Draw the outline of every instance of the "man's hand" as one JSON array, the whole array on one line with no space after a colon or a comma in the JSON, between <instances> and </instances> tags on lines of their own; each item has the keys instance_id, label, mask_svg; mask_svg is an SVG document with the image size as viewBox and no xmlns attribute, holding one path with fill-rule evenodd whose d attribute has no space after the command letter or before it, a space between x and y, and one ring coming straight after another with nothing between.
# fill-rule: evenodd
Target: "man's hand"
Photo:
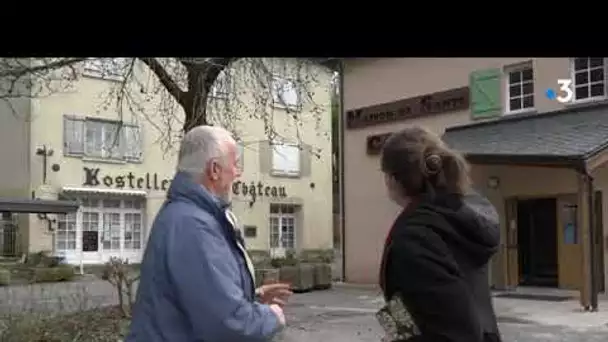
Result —
<instances>
[{"instance_id":1,"label":"man's hand","mask_svg":"<svg viewBox=\"0 0 608 342\"><path fill-rule=\"evenodd\" d=\"M280 306L284 306L292 293L290 289L290 285L283 283L276 283L274 284L269 284L263 285L256 289L256 293L259 297L261 303L266 304L275 304Z\"/></svg>"},{"instance_id":2,"label":"man's hand","mask_svg":"<svg viewBox=\"0 0 608 342\"><path fill-rule=\"evenodd\" d=\"M281 307L275 304L271 304L270 307L270 308L277 317L278 320L282 326L285 326L286 324L286 320L283 311Z\"/></svg>"}]
</instances>

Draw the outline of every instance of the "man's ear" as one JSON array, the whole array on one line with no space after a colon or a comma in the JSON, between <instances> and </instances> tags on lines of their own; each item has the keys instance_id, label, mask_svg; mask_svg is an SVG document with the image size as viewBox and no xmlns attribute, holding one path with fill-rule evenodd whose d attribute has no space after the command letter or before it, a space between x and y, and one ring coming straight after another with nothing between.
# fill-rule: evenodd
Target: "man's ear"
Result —
<instances>
[{"instance_id":1,"label":"man's ear","mask_svg":"<svg viewBox=\"0 0 608 342\"><path fill-rule=\"evenodd\" d=\"M209 175L212 180L218 180L219 176L219 167L218 163L214 160L210 161L210 167L208 168L210 175Z\"/></svg>"}]
</instances>

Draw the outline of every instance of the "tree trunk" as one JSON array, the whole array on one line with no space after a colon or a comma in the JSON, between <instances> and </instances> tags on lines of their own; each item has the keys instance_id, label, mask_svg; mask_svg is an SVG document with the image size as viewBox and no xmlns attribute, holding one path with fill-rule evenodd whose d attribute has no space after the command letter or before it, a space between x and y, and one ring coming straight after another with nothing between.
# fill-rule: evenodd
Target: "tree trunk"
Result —
<instances>
[{"instance_id":1,"label":"tree trunk","mask_svg":"<svg viewBox=\"0 0 608 342\"><path fill-rule=\"evenodd\" d=\"M195 127L201 125L207 125L206 104L205 105L194 108L190 106L184 109L185 113L185 121L183 127L183 131L186 132Z\"/></svg>"},{"instance_id":2,"label":"tree trunk","mask_svg":"<svg viewBox=\"0 0 608 342\"><path fill-rule=\"evenodd\" d=\"M199 125L208 125L207 114L207 101L210 90L213 83L209 83L207 79L207 69L197 66L188 66L188 89L186 97L187 100L184 107L185 115L185 120L183 128L185 133L186 132Z\"/></svg>"}]
</instances>

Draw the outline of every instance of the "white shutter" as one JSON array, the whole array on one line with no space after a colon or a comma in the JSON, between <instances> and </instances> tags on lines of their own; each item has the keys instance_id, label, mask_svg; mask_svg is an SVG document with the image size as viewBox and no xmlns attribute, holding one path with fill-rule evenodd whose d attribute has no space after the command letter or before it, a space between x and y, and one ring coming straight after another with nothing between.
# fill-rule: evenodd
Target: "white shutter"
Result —
<instances>
[{"instance_id":1,"label":"white shutter","mask_svg":"<svg viewBox=\"0 0 608 342\"><path fill-rule=\"evenodd\" d=\"M64 145L63 149L65 155L82 155L84 152L84 120L79 118L68 116L64 116Z\"/></svg>"},{"instance_id":2,"label":"white shutter","mask_svg":"<svg viewBox=\"0 0 608 342\"><path fill-rule=\"evenodd\" d=\"M140 161L142 158L142 154L143 146L140 128L137 126L125 125L123 128L124 133L125 151L125 159L129 160Z\"/></svg>"},{"instance_id":3,"label":"white shutter","mask_svg":"<svg viewBox=\"0 0 608 342\"><path fill-rule=\"evenodd\" d=\"M300 152L299 147L295 145L281 144L273 144L272 147L272 156L273 172L274 174L293 175L299 175L300 171Z\"/></svg>"},{"instance_id":4,"label":"white shutter","mask_svg":"<svg viewBox=\"0 0 608 342\"><path fill-rule=\"evenodd\" d=\"M103 153L103 123L95 121L89 120L85 122L85 154L88 156L98 157L102 157Z\"/></svg>"},{"instance_id":5,"label":"white shutter","mask_svg":"<svg viewBox=\"0 0 608 342\"><path fill-rule=\"evenodd\" d=\"M282 93L281 94L283 101L286 106L293 107L297 107L299 103L298 94L296 86L294 82L286 80L283 85Z\"/></svg>"},{"instance_id":6,"label":"white shutter","mask_svg":"<svg viewBox=\"0 0 608 342\"><path fill-rule=\"evenodd\" d=\"M272 90L273 100L275 105L290 107L296 107L300 105L298 89L294 81L280 78L273 78L272 86Z\"/></svg>"}]
</instances>

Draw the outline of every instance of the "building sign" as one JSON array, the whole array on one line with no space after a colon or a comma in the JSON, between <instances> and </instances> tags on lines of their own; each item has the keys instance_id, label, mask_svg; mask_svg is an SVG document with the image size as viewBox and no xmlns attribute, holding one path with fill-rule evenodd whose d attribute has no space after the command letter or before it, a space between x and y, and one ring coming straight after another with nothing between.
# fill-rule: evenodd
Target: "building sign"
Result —
<instances>
[{"instance_id":1,"label":"building sign","mask_svg":"<svg viewBox=\"0 0 608 342\"><path fill-rule=\"evenodd\" d=\"M254 202L257 197L265 197L282 198L287 197L285 187L281 186L272 186L266 185L260 181L256 185L253 181L248 184L245 182L239 181L235 181L232 186L232 191L234 195L249 196Z\"/></svg>"},{"instance_id":2,"label":"building sign","mask_svg":"<svg viewBox=\"0 0 608 342\"><path fill-rule=\"evenodd\" d=\"M165 191L169 188L170 179L162 179L155 173L146 173L143 175L137 176L130 172L122 175L114 176L106 175L104 176L100 175L100 168L92 168L84 167L85 179L83 185L88 186L98 186L102 184L108 187L112 187L120 189L127 187L131 189L148 190L161 190Z\"/></svg>"},{"instance_id":3,"label":"building sign","mask_svg":"<svg viewBox=\"0 0 608 342\"><path fill-rule=\"evenodd\" d=\"M469 88L468 86L416 97L404 99L398 101L351 110L346 113L346 124L347 128L351 129L383 124L412 118L420 116L437 114L468 109L470 104L469 95Z\"/></svg>"},{"instance_id":4,"label":"building sign","mask_svg":"<svg viewBox=\"0 0 608 342\"><path fill-rule=\"evenodd\" d=\"M387 133L383 134L373 135L367 137L366 146L366 150L367 154L371 155L375 155L380 154L383 146L385 142L392 133Z\"/></svg>"}]
</instances>

